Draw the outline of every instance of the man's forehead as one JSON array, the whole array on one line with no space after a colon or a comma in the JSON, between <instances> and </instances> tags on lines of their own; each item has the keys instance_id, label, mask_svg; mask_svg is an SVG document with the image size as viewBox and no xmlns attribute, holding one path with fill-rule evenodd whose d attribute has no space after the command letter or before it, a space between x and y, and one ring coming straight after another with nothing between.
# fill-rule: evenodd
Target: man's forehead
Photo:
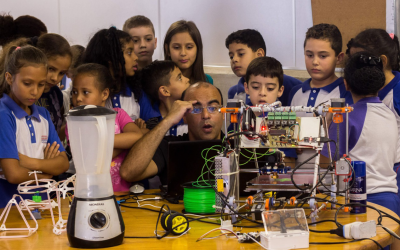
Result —
<instances>
[{"instance_id":1,"label":"man's forehead","mask_svg":"<svg viewBox=\"0 0 400 250\"><path fill-rule=\"evenodd\" d=\"M221 105L221 97L219 92L214 86L210 86L208 87L197 87L199 88L193 87L189 87L186 92L184 100L186 101L193 100L197 100L199 103L206 104L214 100L218 100Z\"/></svg>"}]
</instances>

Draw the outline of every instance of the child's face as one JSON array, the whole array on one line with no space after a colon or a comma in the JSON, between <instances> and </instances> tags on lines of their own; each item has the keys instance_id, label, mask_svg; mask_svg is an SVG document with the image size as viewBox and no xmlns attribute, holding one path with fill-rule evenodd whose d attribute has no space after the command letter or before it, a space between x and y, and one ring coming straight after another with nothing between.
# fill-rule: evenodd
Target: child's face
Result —
<instances>
[{"instance_id":1,"label":"child's face","mask_svg":"<svg viewBox=\"0 0 400 250\"><path fill-rule=\"evenodd\" d=\"M139 27L131 28L128 32L131 36L133 40L134 46L134 51L135 53L138 57L138 61L141 62L151 62L154 51L156 49L157 45L157 38L154 36L152 28L147 26L141 26Z\"/></svg>"},{"instance_id":2,"label":"child's face","mask_svg":"<svg viewBox=\"0 0 400 250\"><path fill-rule=\"evenodd\" d=\"M182 33L178 33L171 37L171 41L169 45L168 51L172 61L182 70L189 69L194 63L196 59L197 55L197 47L194 41L188 32L184 32Z\"/></svg>"},{"instance_id":3,"label":"child's face","mask_svg":"<svg viewBox=\"0 0 400 250\"><path fill-rule=\"evenodd\" d=\"M51 88L55 86L60 83L65 74L67 73L70 67L71 63L71 57L67 55L68 56L55 56L57 57L48 58L48 68L47 79L47 83L44 90L45 93L49 92Z\"/></svg>"},{"instance_id":4,"label":"child's face","mask_svg":"<svg viewBox=\"0 0 400 250\"><path fill-rule=\"evenodd\" d=\"M279 89L279 79L276 77L270 78L272 77L265 77L261 75L256 75L258 76L251 75L248 84L246 81L244 84L245 91L249 96L252 104L255 105L265 104L267 103L269 104L274 102L282 95L284 88L282 85Z\"/></svg>"},{"instance_id":5,"label":"child's face","mask_svg":"<svg viewBox=\"0 0 400 250\"><path fill-rule=\"evenodd\" d=\"M307 70L313 80L322 81L327 79L335 74L335 67L340 64L343 57L343 53L342 52L336 57L335 52L332 48L330 42L326 40L316 39L311 38L306 41L304 52L305 54L305 62Z\"/></svg>"},{"instance_id":6,"label":"child's face","mask_svg":"<svg viewBox=\"0 0 400 250\"><path fill-rule=\"evenodd\" d=\"M19 73L12 75L6 71L5 77L7 82L10 86L10 96L21 108L25 110L30 109L27 107L32 105L39 99L43 92L46 84L47 68L43 65L39 65L35 66L28 66L20 68Z\"/></svg>"},{"instance_id":7,"label":"child's face","mask_svg":"<svg viewBox=\"0 0 400 250\"><path fill-rule=\"evenodd\" d=\"M228 47L229 51L229 55L231 67L232 70L236 76L241 77L245 76L247 68L251 61L257 57L257 51L253 52L251 48L244 44L233 42L235 43L231 43Z\"/></svg>"},{"instance_id":8,"label":"child's face","mask_svg":"<svg viewBox=\"0 0 400 250\"><path fill-rule=\"evenodd\" d=\"M74 107L82 105L90 105L105 106L105 102L109 96L109 92L108 88L102 91L98 90L98 85L96 77L91 75L85 74L79 74L74 78L72 92L71 90L72 98L72 102Z\"/></svg>"},{"instance_id":9,"label":"child's face","mask_svg":"<svg viewBox=\"0 0 400 250\"><path fill-rule=\"evenodd\" d=\"M132 40L130 40L123 48L123 54L125 61L125 65L126 75L129 76L134 76L135 72L138 68L138 61L137 63L138 58L134 51L134 44Z\"/></svg>"},{"instance_id":10,"label":"child's face","mask_svg":"<svg viewBox=\"0 0 400 250\"><path fill-rule=\"evenodd\" d=\"M171 72L171 75L169 81L170 85L167 87L173 100L180 100L182 95L183 91L187 89L190 85L189 79L184 76L179 68L175 67L174 71Z\"/></svg>"}]
</instances>

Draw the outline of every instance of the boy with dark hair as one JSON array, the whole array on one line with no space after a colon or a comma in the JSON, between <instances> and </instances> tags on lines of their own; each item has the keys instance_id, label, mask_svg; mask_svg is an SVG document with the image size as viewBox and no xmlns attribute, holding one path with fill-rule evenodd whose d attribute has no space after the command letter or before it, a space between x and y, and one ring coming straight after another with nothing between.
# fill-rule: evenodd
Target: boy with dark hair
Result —
<instances>
[{"instance_id":1,"label":"boy with dark hair","mask_svg":"<svg viewBox=\"0 0 400 250\"><path fill-rule=\"evenodd\" d=\"M147 121L147 128L151 129L165 117L166 117L172 105L176 100L180 100L183 92L188 88L190 84L188 78L184 77L179 68L171 61L158 61L156 60L141 71L142 76L141 80L147 84L143 86L143 89L149 97L152 103L152 109L154 112L146 113L142 119ZM171 127L167 135L181 135L187 132L187 125L180 121L176 126Z\"/></svg>"},{"instance_id":2,"label":"boy with dark hair","mask_svg":"<svg viewBox=\"0 0 400 250\"><path fill-rule=\"evenodd\" d=\"M279 97L281 97L284 91L283 80L283 72L281 63L274 58L270 57L260 57L255 59L250 63L248 67L245 76L245 80L244 87L246 94L250 96L246 102L249 106L260 105L276 102Z\"/></svg>"},{"instance_id":3,"label":"boy with dark hair","mask_svg":"<svg viewBox=\"0 0 400 250\"><path fill-rule=\"evenodd\" d=\"M252 106L258 105L269 104L277 101L279 97L281 97L284 92L284 76L282 66L280 62L274 58L265 56L267 57L260 57L256 58L248 65L247 70L245 76L244 89L249 98L248 97L245 104ZM289 157L294 158L296 157L296 152L292 149L280 149L280 151L284 152L286 156L285 158L287 162L288 160L293 163L294 159L288 159ZM262 113L254 113L258 116L263 115Z\"/></svg>"},{"instance_id":4,"label":"boy with dark hair","mask_svg":"<svg viewBox=\"0 0 400 250\"><path fill-rule=\"evenodd\" d=\"M335 73L335 68L341 64L345 55L342 51L342 37L338 28L332 24L325 24L318 24L308 29L304 43L305 62L307 70L311 77L302 84L295 87L291 90L289 101L290 106L310 106L314 107L333 98L346 98L346 103L351 104L353 103L350 93L346 91L343 81L343 78L338 78ZM306 116L313 116L313 113L305 113L297 115Z\"/></svg>"},{"instance_id":5,"label":"boy with dark hair","mask_svg":"<svg viewBox=\"0 0 400 250\"><path fill-rule=\"evenodd\" d=\"M252 60L258 57L262 57L266 56L266 47L265 42L262 36L258 31L251 29L245 29L243 30L239 30L230 34L226 39L225 44L227 49L229 50L229 54L232 70L234 74L241 78L238 83L238 84L230 88L228 92L228 99L240 99L247 102L249 98L245 93L244 84L245 80L244 78L247 68ZM279 99L285 107L288 103L288 96L292 87L301 83L300 81L292 77L283 74L283 86L285 86L285 90Z\"/></svg>"},{"instance_id":6,"label":"boy with dark hair","mask_svg":"<svg viewBox=\"0 0 400 250\"><path fill-rule=\"evenodd\" d=\"M349 105L354 104L351 95L346 89L342 77L338 78L335 73L335 68L342 63L344 56L342 49L342 37L340 31L334 24L322 24L315 25L308 29L304 43L305 62L307 70L311 77L300 85L294 87L290 92L289 101L289 106L302 106L315 107L323 103L330 104L331 98L344 98ZM302 162L309 158L316 151L306 149L302 150L298 149L298 161ZM313 113L297 112L297 116L313 116ZM313 167L313 159L304 168Z\"/></svg>"},{"instance_id":7,"label":"boy with dark hair","mask_svg":"<svg viewBox=\"0 0 400 250\"><path fill-rule=\"evenodd\" d=\"M157 39L155 36L155 32L153 24L150 19L146 17L141 15L137 15L132 17L125 21L123 28L123 32L124 31L131 35L134 43L134 51L138 58L138 69L141 70L152 62L152 57L157 46Z\"/></svg>"}]
</instances>

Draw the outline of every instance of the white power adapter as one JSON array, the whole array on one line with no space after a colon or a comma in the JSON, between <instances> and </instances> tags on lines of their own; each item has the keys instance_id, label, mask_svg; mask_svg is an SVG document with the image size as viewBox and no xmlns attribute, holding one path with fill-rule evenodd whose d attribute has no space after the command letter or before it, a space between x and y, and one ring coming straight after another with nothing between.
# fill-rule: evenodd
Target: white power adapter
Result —
<instances>
[{"instance_id":1,"label":"white power adapter","mask_svg":"<svg viewBox=\"0 0 400 250\"><path fill-rule=\"evenodd\" d=\"M232 231L233 231L233 226L231 220L222 220L221 218L221 227L219 228L224 229L226 229ZM221 231L223 233L227 233L222 231Z\"/></svg>"},{"instance_id":2,"label":"white power adapter","mask_svg":"<svg viewBox=\"0 0 400 250\"><path fill-rule=\"evenodd\" d=\"M343 237L349 239L355 239L370 238L376 236L376 224L374 220L370 220L372 221L364 222L356 222L348 224L343 226Z\"/></svg>"}]
</instances>

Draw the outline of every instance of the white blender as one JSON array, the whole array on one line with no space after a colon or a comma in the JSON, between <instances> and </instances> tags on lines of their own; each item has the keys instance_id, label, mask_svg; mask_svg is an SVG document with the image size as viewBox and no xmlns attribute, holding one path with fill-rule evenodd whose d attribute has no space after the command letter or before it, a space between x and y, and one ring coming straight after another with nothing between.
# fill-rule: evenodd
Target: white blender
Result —
<instances>
[{"instance_id":1,"label":"white blender","mask_svg":"<svg viewBox=\"0 0 400 250\"><path fill-rule=\"evenodd\" d=\"M121 244L123 240L125 228L120 210L114 196L110 173L110 168L114 142L114 136L116 112L110 109L91 105L77 107L69 111L66 117L68 127L69 139L76 170L75 194L70 211L67 224L67 233L69 242L72 247L81 248L92 248L109 247Z\"/></svg>"}]
</instances>

